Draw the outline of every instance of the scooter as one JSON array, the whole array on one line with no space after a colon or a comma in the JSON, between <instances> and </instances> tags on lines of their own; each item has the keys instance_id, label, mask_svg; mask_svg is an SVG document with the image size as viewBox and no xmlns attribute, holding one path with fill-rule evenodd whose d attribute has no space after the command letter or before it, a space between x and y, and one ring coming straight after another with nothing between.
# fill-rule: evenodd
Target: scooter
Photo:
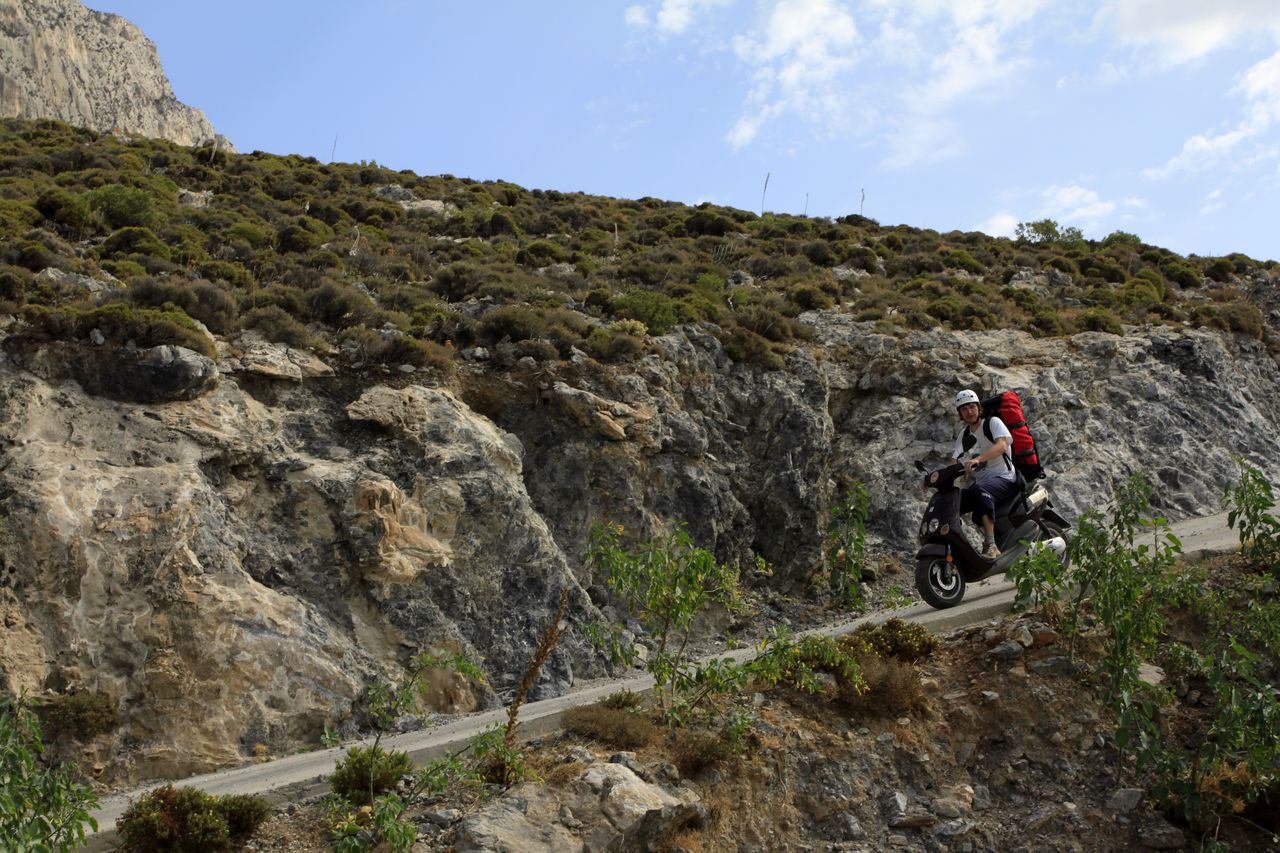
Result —
<instances>
[{"instance_id":1,"label":"scooter","mask_svg":"<svg viewBox=\"0 0 1280 853\"><path fill-rule=\"evenodd\" d=\"M926 473L921 487L935 490L925 509L918 536L920 547L916 556L916 586L923 599L936 609L952 608L963 600L967 585L1004 573L1032 547L1048 547L1061 559L1065 558L1066 544L1064 532L1071 524L1053 509L1048 490L1044 484L1030 484L1018 474L1019 489L996 505L995 540L1001 554L995 559L982 556L963 535L960 513L960 488L955 482L965 473L964 465L957 463ZM916 461L916 468L922 472L927 470L922 462Z\"/></svg>"}]
</instances>

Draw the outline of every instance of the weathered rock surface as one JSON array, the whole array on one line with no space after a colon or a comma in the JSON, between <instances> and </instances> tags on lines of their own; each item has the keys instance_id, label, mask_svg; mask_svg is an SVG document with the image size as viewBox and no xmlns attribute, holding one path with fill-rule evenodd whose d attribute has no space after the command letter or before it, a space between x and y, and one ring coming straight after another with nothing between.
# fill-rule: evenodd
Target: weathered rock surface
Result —
<instances>
[{"instance_id":1,"label":"weathered rock surface","mask_svg":"<svg viewBox=\"0 0 1280 853\"><path fill-rule=\"evenodd\" d=\"M201 111L178 102L161 66L155 46L134 24L116 15L90 10L77 0L5 0L0 3L0 116L28 119L52 118L102 132L117 131L167 139L182 145L206 144L215 140L215 130ZM234 150L224 138L219 143L224 150Z\"/></svg>"},{"instance_id":2,"label":"weathered rock surface","mask_svg":"<svg viewBox=\"0 0 1280 853\"><path fill-rule=\"evenodd\" d=\"M1058 506L1071 516L1106 501L1116 480L1141 470L1156 480L1158 508L1175 517L1216 511L1236 453L1274 475L1280 452L1280 380L1273 357L1256 340L1191 329L1039 340L1020 333L915 332L896 340L834 313L811 313L816 345L790 354L786 371L766 373L731 363L713 336L692 326L654 340L653 351L635 364L607 368L584 359L545 372L467 364L447 389L409 374L335 375L323 360L247 337L223 344L219 363L169 350L114 363L101 345L6 343L0 362L0 536L0 688L16 691L99 689L116 702L125 725L90 747L131 778L207 770L248 758L257 742L282 752L345 719L371 677L396 677L410 654L431 647L457 648L480 662L500 697L513 686L565 588L571 621L595 621L608 596L582 563L591 524L608 517L644 537L682 519L695 540L727 561L769 560L778 587L799 588L820 565L827 507L855 479L870 486L873 547L910 556L922 501L910 461L944 459L954 434L951 394L959 386L1018 387L1042 445ZM604 674L603 662L573 633L551 658L531 698L562 692L578 677ZM456 710L495 700L493 694L444 678L437 706ZM178 372L180 383L139 372L139 365Z\"/></svg>"},{"instance_id":3,"label":"weathered rock surface","mask_svg":"<svg viewBox=\"0 0 1280 853\"><path fill-rule=\"evenodd\" d=\"M681 828L704 821L707 813L697 794L688 787L671 788L645 781L623 764L595 761L562 791L537 783L528 783L511 790L507 796L467 817L457 829L457 850L461 853L584 853L588 851L640 851L666 849L657 843Z\"/></svg>"}]
</instances>

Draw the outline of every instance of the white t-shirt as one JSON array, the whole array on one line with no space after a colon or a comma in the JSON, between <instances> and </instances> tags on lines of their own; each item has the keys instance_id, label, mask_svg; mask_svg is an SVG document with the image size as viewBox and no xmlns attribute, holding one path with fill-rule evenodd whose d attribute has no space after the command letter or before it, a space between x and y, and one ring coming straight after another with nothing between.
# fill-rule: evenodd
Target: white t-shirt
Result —
<instances>
[{"instance_id":1,"label":"white t-shirt","mask_svg":"<svg viewBox=\"0 0 1280 853\"><path fill-rule=\"evenodd\" d=\"M988 440L981 419L975 424L973 435L976 439L967 452L972 459L984 453L993 446L995 440L1004 437L1007 444L1004 456L978 465L972 473L976 481L981 482L995 479L1016 480L1016 475L1011 461L1012 437L1007 427L999 417L992 416L988 422L992 440ZM953 458L964 462L966 452L964 446L969 429L967 424L956 440L953 451Z\"/></svg>"}]
</instances>

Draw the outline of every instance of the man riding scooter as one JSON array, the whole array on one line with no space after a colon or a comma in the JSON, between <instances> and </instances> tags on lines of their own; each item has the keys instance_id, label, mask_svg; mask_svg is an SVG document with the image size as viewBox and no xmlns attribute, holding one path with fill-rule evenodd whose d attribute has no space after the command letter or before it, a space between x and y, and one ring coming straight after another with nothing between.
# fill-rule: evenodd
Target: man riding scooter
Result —
<instances>
[{"instance_id":1,"label":"man riding scooter","mask_svg":"<svg viewBox=\"0 0 1280 853\"><path fill-rule=\"evenodd\" d=\"M951 461L957 463L968 454L963 463L965 472L973 474L974 482L961 491L960 513L971 512L976 527L980 525L984 533L981 555L994 560L1001 553L995 541L995 525L996 505L1020 487L1009 451L1012 441L1012 434L998 416L989 417L985 430L982 423L982 407L976 391L965 389L956 394L955 401L957 411L965 426L956 440Z\"/></svg>"}]
</instances>

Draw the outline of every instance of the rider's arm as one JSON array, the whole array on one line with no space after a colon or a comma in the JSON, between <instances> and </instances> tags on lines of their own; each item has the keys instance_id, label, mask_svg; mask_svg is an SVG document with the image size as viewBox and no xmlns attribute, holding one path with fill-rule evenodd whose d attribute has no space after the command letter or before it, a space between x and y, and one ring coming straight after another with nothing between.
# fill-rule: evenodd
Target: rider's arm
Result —
<instances>
[{"instance_id":1,"label":"rider's arm","mask_svg":"<svg viewBox=\"0 0 1280 853\"><path fill-rule=\"evenodd\" d=\"M1004 436L1000 436L995 441L990 448L972 459L976 465L1000 457L1006 452L1008 445L1008 441Z\"/></svg>"}]
</instances>

